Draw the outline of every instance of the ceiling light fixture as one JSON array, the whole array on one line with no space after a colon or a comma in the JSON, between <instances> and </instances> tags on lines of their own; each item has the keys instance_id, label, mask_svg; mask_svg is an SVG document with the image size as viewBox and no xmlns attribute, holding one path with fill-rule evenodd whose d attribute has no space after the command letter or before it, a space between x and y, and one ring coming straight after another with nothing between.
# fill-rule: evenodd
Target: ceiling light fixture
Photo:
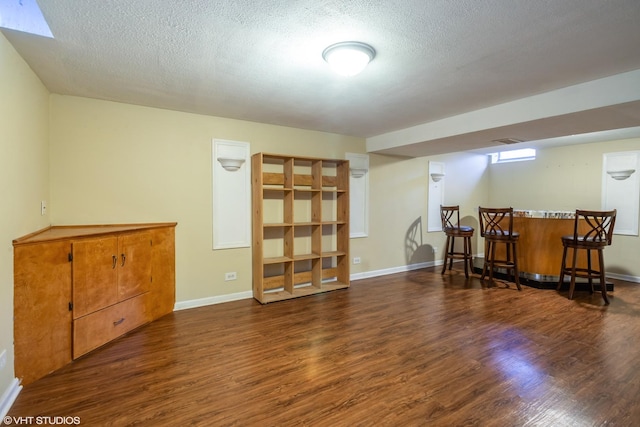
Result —
<instances>
[{"instance_id":1,"label":"ceiling light fixture","mask_svg":"<svg viewBox=\"0 0 640 427\"><path fill-rule=\"evenodd\" d=\"M376 52L370 45L359 42L349 41L351 42L342 42L331 45L324 50L322 55L324 59L336 73L346 76L352 76L361 72L375 56Z\"/></svg>"}]
</instances>

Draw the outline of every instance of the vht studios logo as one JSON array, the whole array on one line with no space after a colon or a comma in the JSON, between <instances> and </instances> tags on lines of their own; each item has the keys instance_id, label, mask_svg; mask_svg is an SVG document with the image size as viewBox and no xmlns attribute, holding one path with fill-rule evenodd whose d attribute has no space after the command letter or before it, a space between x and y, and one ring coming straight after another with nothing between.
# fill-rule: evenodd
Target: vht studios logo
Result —
<instances>
[{"instance_id":1,"label":"vht studios logo","mask_svg":"<svg viewBox=\"0 0 640 427\"><path fill-rule=\"evenodd\" d=\"M80 425L80 417L47 416L35 416L19 417L5 416L2 421L6 425Z\"/></svg>"}]
</instances>

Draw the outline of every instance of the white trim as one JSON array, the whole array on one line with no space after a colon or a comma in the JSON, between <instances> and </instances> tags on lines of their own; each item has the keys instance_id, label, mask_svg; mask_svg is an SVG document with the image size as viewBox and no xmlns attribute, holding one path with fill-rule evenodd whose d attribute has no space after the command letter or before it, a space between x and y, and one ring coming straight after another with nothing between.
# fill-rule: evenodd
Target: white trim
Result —
<instances>
[{"instance_id":1,"label":"white trim","mask_svg":"<svg viewBox=\"0 0 640 427\"><path fill-rule=\"evenodd\" d=\"M353 281L398 273L410 271L425 268L441 265L443 264L443 260L433 261L425 262L403 266L389 268L380 270L376 270L367 272L357 273L351 274L350 279Z\"/></svg>"},{"instance_id":2,"label":"white trim","mask_svg":"<svg viewBox=\"0 0 640 427\"><path fill-rule=\"evenodd\" d=\"M636 276L625 275L621 274L613 273L605 272L606 277L607 277L620 280L637 283L640 283L640 277Z\"/></svg>"},{"instance_id":3,"label":"white trim","mask_svg":"<svg viewBox=\"0 0 640 427\"><path fill-rule=\"evenodd\" d=\"M602 205L603 210L617 209L617 214L616 221L613 233L617 235L625 235L638 236L639 229L640 193L640 151L627 151L623 152L603 153L602 180L602 189L601 193ZM608 174L609 171L622 170L635 170L629 178L622 180L617 180Z\"/></svg>"},{"instance_id":4,"label":"white trim","mask_svg":"<svg viewBox=\"0 0 640 427\"><path fill-rule=\"evenodd\" d=\"M237 293L216 296L203 298L199 299L176 302L174 307L174 311L182 310L217 304L234 301L253 298L253 294L252 291L246 291Z\"/></svg>"},{"instance_id":5,"label":"white trim","mask_svg":"<svg viewBox=\"0 0 640 427\"><path fill-rule=\"evenodd\" d=\"M213 250L251 247L251 167L250 146L248 142L233 141L218 139L212 139L212 202ZM234 159L242 162L238 170L226 169L218 159Z\"/></svg>"},{"instance_id":6,"label":"white trim","mask_svg":"<svg viewBox=\"0 0 640 427\"><path fill-rule=\"evenodd\" d=\"M445 163L441 162L429 161L428 163L429 173L427 177L428 184L427 207L427 232L442 232L442 223L441 219L440 206L444 204L444 185L446 180L445 169ZM432 174L443 174L444 179L440 178L437 182L432 178Z\"/></svg>"},{"instance_id":7,"label":"white trim","mask_svg":"<svg viewBox=\"0 0 640 427\"><path fill-rule=\"evenodd\" d=\"M15 401L20 392L22 388L17 378L14 378L10 385L5 391L0 399L0 419L4 419L6 415Z\"/></svg>"},{"instance_id":8,"label":"white trim","mask_svg":"<svg viewBox=\"0 0 640 427\"><path fill-rule=\"evenodd\" d=\"M369 231L369 155L365 154L349 153L345 153L345 159L349 161L350 171L349 176L350 210L349 208L350 220L349 224L350 232L350 238L355 238L368 237ZM356 178L351 172L354 168L364 173Z\"/></svg>"},{"instance_id":9,"label":"white trim","mask_svg":"<svg viewBox=\"0 0 640 427\"><path fill-rule=\"evenodd\" d=\"M177 311L194 308L234 301L253 298L252 290L243 292L209 297L199 299L175 302L174 311ZM414 264L406 266L402 266L368 272L356 273L350 275L350 280L352 281L409 271L436 266L442 265L443 260Z\"/></svg>"}]
</instances>

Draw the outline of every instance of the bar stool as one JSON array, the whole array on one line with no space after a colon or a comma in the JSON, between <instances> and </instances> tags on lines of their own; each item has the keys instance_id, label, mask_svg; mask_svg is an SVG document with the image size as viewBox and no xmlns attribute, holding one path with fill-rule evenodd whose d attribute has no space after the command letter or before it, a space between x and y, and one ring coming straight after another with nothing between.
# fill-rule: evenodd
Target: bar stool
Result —
<instances>
[{"instance_id":1,"label":"bar stool","mask_svg":"<svg viewBox=\"0 0 640 427\"><path fill-rule=\"evenodd\" d=\"M454 259L464 259L464 265L465 277L468 278L469 276L468 270L473 271L471 246L471 238L475 230L472 227L460 225L459 210L459 206L442 206L441 204L440 209L442 225L443 230L446 236L444 264L441 274L445 273L448 262L450 271L452 268ZM454 250L456 237L461 237L463 240L463 252L457 252ZM453 223L454 215L456 220L455 224Z\"/></svg>"},{"instance_id":2,"label":"bar stool","mask_svg":"<svg viewBox=\"0 0 640 427\"><path fill-rule=\"evenodd\" d=\"M605 304L610 304L607 295L603 251L605 247L611 245L617 211L615 209L610 211L600 211L576 210L573 235L562 236L563 254L559 282L557 287L559 291L563 283L565 275L570 275L571 279L568 299L573 299L576 277L586 278L591 288L591 293L594 293L593 278L599 279L602 294ZM578 250L586 250L587 262L587 268L581 267L576 267L576 263ZM592 249L598 252L598 267L596 270L592 265L591 253ZM567 266L566 262L567 254L569 247L573 250L571 267ZM585 233L579 234L579 223L586 223Z\"/></svg>"},{"instance_id":3,"label":"bar stool","mask_svg":"<svg viewBox=\"0 0 640 427\"><path fill-rule=\"evenodd\" d=\"M483 280L489 271L489 279L493 282L493 276L494 268L498 267L505 268L508 272L513 269L514 280L518 290L521 290L518 268L517 255L517 243L519 239L519 233L513 231L513 208L487 208L479 207L480 232L485 242L485 259L481 279ZM506 252L505 258L496 258L496 244L504 244Z\"/></svg>"}]
</instances>

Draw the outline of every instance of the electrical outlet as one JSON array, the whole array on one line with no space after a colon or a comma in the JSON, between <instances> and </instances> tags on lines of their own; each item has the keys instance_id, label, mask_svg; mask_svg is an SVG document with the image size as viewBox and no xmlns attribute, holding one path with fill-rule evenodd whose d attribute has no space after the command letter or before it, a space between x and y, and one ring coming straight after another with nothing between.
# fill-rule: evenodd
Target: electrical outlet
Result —
<instances>
[{"instance_id":1,"label":"electrical outlet","mask_svg":"<svg viewBox=\"0 0 640 427\"><path fill-rule=\"evenodd\" d=\"M3 350L1 354L0 352L0 370L4 369L5 366L7 361L6 350Z\"/></svg>"},{"instance_id":2,"label":"electrical outlet","mask_svg":"<svg viewBox=\"0 0 640 427\"><path fill-rule=\"evenodd\" d=\"M361 258L359 257L355 257L353 258L353 262L354 266L356 264L360 264L361 262Z\"/></svg>"},{"instance_id":3,"label":"electrical outlet","mask_svg":"<svg viewBox=\"0 0 640 427\"><path fill-rule=\"evenodd\" d=\"M434 254L438 253L438 247L433 247L433 252Z\"/></svg>"},{"instance_id":4,"label":"electrical outlet","mask_svg":"<svg viewBox=\"0 0 640 427\"><path fill-rule=\"evenodd\" d=\"M229 272L225 273L225 281L237 280L237 273L235 272Z\"/></svg>"},{"instance_id":5,"label":"electrical outlet","mask_svg":"<svg viewBox=\"0 0 640 427\"><path fill-rule=\"evenodd\" d=\"M47 202L43 200L42 202L41 200L41 216L43 216L47 214Z\"/></svg>"}]
</instances>

